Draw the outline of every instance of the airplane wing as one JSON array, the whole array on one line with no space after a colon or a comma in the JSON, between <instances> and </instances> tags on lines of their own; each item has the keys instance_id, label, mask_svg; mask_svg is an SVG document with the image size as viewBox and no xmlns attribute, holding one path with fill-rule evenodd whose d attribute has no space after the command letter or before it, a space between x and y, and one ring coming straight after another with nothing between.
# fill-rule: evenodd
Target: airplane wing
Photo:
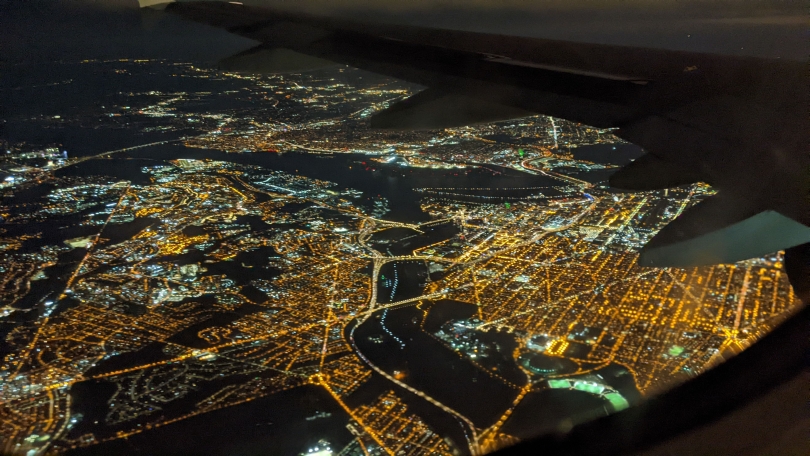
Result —
<instances>
[{"instance_id":1,"label":"airplane wing","mask_svg":"<svg viewBox=\"0 0 810 456\"><path fill-rule=\"evenodd\" d=\"M155 8L258 41L261 45L224 60L221 65L229 70L262 73L302 71L338 63L424 85L428 89L371 117L372 128L433 129L510 119L541 113L601 128L615 128L614 134L643 148L648 153L617 172L609 181L614 188L645 191L705 181L719 192L687 210L658 233L641 251L640 265L681 267L734 262L787 249L786 261L794 288L803 300L810 300L810 117L808 113L808 74L804 62L773 60L558 41L396 25L377 24L279 11L232 2L140 0L141 6Z\"/></svg>"}]
</instances>

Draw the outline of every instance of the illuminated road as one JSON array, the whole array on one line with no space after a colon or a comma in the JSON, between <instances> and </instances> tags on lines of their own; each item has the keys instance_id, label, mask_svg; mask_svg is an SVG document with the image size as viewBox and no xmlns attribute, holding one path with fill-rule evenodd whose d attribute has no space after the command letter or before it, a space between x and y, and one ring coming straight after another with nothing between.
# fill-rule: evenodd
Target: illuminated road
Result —
<instances>
[{"instance_id":1,"label":"illuminated road","mask_svg":"<svg viewBox=\"0 0 810 456\"><path fill-rule=\"evenodd\" d=\"M584 188L588 188L593 187L593 184L579 179L552 171L541 168L536 167L531 164L531 160L528 159L521 162L521 166L526 169L533 171L538 172L548 177L554 178L583 187Z\"/></svg>"},{"instance_id":2,"label":"illuminated road","mask_svg":"<svg viewBox=\"0 0 810 456\"><path fill-rule=\"evenodd\" d=\"M593 290L586 290L575 294L572 294L553 302L548 302L537 308L515 313L503 318L483 323L475 327L476 330L482 330L487 327L491 326L500 327L510 327L504 323L517 317L537 312L538 309L551 307L578 297L584 295L592 294ZM607 287L626 281L633 281L645 277L654 273L660 272L656 270L649 270L644 272L619 280L605 284L606 288Z\"/></svg>"},{"instance_id":3,"label":"illuminated road","mask_svg":"<svg viewBox=\"0 0 810 456\"><path fill-rule=\"evenodd\" d=\"M649 200L645 197L635 206L629 216L625 217L623 223L618 227L614 229L611 235L604 243L605 246L609 245L613 241L616 236L632 223L635 219L635 217L638 213L644 206L647 202Z\"/></svg>"},{"instance_id":4,"label":"illuminated road","mask_svg":"<svg viewBox=\"0 0 810 456\"><path fill-rule=\"evenodd\" d=\"M417 296L419 297L409 298L398 301L380 305L375 303L375 306L363 312L357 314L356 317L364 316L363 322L374 312L417 302L424 300L440 299L445 298L450 291L455 291L471 287L473 283L469 283L450 290L445 290L438 292Z\"/></svg>"},{"instance_id":5,"label":"illuminated road","mask_svg":"<svg viewBox=\"0 0 810 456\"><path fill-rule=\"evenodd\" d=\"M208 133L192 137L183 137L171 140L160 141L138 145L100 153L95 155L77 158L75 160L58 167L54 167L48 170L50 172L76 165L86 161L108 157L111 155L154 146L167 144L185 141L189 139L201 138L207 135Z\"/></svg>"},{"instance_id":6,"label":"illuminated road","mask_svg":"<svg viewBox=\"0 0 810 456\"><path fill-rule=\"evenodd\" d=\"M418 255L402 255L398 256L373 256L368 258L376 261L381 261L383 264L394 261L412 261L417 260L437 262L444 262L451 263L455 262L451 259L442 257L438 257Z\"/></svg>"},{"instance_id":7,"label":"illuminated road","mask_svg":"<svg viewBox=\"0 0 810 456\"><path fill-rule=\"evenodd\" d=\"M471 256L476 250L475 248L461 255L457 259L453 261L453 266L458 265L467 265L477 263L494 257L515 249L538 241L543 238L547 234L566 230L577 223L578 221L594 209L600 200L592 197L586 194L592 200L592 204L582 212L571 218L569 222L563 225L552 228L541 227L542 232L535 234L528 239L493 252L489 254L466 261L461 261L462 258ZM486 249L486 240L478 245Z\"/></svg>"}]
</instances>

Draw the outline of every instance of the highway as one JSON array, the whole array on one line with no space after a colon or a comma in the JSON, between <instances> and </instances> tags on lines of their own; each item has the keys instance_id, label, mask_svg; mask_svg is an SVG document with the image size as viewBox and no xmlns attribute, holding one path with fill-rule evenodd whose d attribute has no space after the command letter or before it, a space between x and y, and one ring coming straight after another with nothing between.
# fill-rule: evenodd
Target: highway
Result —
<instances>
[{"instance_id":1,"label":"highway","mask_svg":"<svg viewBox=\"0 0 810 456\"><path fill-rule=\"evenodd\" d=\"M562 174L556 172L533 166L530 159L527 159L521 162L521 166L526 169L540 173L548 177L554 178L586 188L594 187L592 183L591 183Z\"/></svg>"}]
</instances>

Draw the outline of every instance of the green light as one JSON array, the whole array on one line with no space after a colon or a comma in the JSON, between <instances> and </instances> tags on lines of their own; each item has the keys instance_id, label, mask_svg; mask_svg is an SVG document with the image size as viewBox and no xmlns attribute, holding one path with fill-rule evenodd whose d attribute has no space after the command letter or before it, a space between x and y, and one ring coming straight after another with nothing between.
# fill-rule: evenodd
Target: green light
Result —
<instances>
[{"instance_id":1,"label":"green light","mask_svg":"<svg viewBox=\"0 0 810 456\"><path fill-rule=\"evenodd\" d=\"M623 410L629 407L629 403L621 394L617 393L608 393L603 396L610 401L614 411L618 411Z\"/></svg>"},{"instance_id":2,"label":"green light","mask_svg":"<svg viewBox=\"0 0 810 456\"><path fill-rule=\"evenodd\" d=\"M574 389L597 395L602 393L604 391L604 387L600 385L593 383L581 381L574 381Z\"/></svg>"},{"instance_id":3,"label":"green light","mask_svg":"<svg viewBox=\"0 0 810 456\"><path fill-rule=\"evenodd\" d=\"M676 357L680 355L684 352L684 347L678 346L679 345L674 345L669 349L668 354L673 357Z\"/></svg>"},{"instance_id":4,"label":"green light","mask_svg":"<svg viewBox=\"0 0 810 456\"><path fill-rule=\"evenodd\" d=\"M511 206L512 205L508 202L506 202L504 203L505 207L505 208L509 209Z\"/></svg>"},{"instance_id":5,"label":"green light","mask_svg":"<svg viewBox=\"0 0 810 456\"><path fill-rule=\"evenodd\" d=\"M523 149L519 149L519 155L522 159L524 157L525 153Z\"/></svg>"}]
</instances>

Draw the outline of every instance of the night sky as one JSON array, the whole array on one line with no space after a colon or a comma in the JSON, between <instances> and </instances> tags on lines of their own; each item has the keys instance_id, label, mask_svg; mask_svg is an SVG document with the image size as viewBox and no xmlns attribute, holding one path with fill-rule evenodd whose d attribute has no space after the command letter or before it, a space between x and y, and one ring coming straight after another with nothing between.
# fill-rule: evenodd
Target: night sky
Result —
<instances>
[{"instance_id":1,"label":"night sky","mask_svg":"<svg viewBox=\"0 0 810 456\"><path fill-rule=\"evenodd\" d=\"M766 1L680 0L552 0L538 1L516 0L244 0L269 6L419 25L546 38L777 58L805 59L810 51L805 1L801 0ZM205 26L189 23L160 13L144 14L138 9L136 0L0 0L0 63L41 62L59 59L76 60L87 58L161 58L214 61L251 46L251 42Z\"/></svg>"}]
</instances>

